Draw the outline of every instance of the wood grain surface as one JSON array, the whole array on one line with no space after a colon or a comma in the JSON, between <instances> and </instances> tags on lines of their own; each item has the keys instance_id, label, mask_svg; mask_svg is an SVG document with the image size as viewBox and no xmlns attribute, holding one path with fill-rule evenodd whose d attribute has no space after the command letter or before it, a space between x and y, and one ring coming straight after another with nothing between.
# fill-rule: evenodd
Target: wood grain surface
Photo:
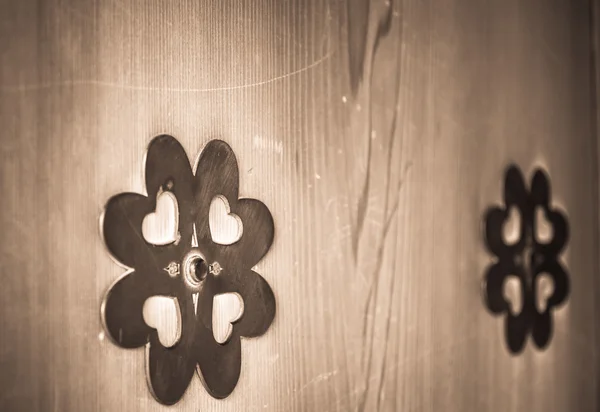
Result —
<instances>
[{"instance_id":1,"label":"wood grain surface","mask_svg":"<svg viewBox=\"0 0 600 412\"><path fill-rule=\"evenodd\" d=\"M600 411L599 310L598 152L590 5L588 0L302 0L145 1L1 0L0 13L0 410L5 411L491 411ZM151 138L163 132L178 137L192 160L211 138L222 138L232 146L240 162L240 195L261 199L273 213L276 229L275 244L256 269L269 281L277 300L277 316L265 336L242 341L242 373L237 387L226 400L211 399L196 376L182 400L174 407L163 407L152 398L144 374L144 350L122 350L104 337L99 308L109 285L124 272L108 255L99 232L99 218L109 197L124 191L144 192L142 175L145 150ZM503 169L512 161L528 173L540 165L551 175L553 202L568 212L572 237L563 258L572 278L568 303L555 312L555 332L549 348L540 352L530 343L519 357L510 355L504 343L502 318L490 316L482 302L481 281L491 258L483 247L482 218L486 208L501 201Z\"/></svg>"}]
</instances>

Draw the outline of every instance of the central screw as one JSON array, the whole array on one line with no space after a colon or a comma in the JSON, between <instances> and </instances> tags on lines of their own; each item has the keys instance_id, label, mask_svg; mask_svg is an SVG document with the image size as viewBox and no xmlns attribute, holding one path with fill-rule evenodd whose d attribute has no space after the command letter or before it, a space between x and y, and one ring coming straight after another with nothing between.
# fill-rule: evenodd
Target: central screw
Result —
<instances>
[{"instance_id":1,"label":"central screw","mask_svg":"<svg viewBox=\"0 0 600 412\"><path fill-rule=\"evenodd\" d=\"M194 289L198 289L209 273L209 269L204 257L199 251L193 250L183 259L183 268L184 278L189 287Z\"/></svg>"},{"instance_id":2,"label":"central screw","mask_svg":"<svg viewBox=\"0 0 600 412\"><path fill-rule=\"evenodd\" d=\"M200 282L206 278L208 271L208 267L205 261L202 258L198 257L192 260L191 267L191 274L194 278L196 280Z\"/></svg>"}]
</instances>

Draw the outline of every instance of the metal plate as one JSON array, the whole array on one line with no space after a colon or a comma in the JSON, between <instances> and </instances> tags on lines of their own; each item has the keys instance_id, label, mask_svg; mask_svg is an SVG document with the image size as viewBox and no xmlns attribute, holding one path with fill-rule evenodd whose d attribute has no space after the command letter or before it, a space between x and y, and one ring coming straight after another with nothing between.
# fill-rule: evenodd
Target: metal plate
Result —
<instances>
[{"instance_id":1,"label":"metal plate","mask_svg":"<svg viewBox=\"0 0 600 412\"><path fill-rule=\"evenodd\" d=\"M489 208L485 218L485 239L488 250L497 257L496 262L489 267L485 276L484 294L487 307L493 314L505 314L505 330L507 346L512 353L518 353L523 350L527 336L530 332L537 348L544 348L549 344L552 333L552 310L566 301L569 293L569 276L560 261L560 255L568 240L569 233L567 219L563 213L551 207L551 198L549 178L541 169L537 169L532 178L530 191L526 186L522 173L517 166L512 165L506 170L504 186L504 206ZM522 308L518 314L512 314L503 293L503 288L508 276L516 276L519 280L522 296ZM536 306L537 293L536 279L543 274L547 274L553 279L554 289L552 294L548 299L545 309L541 314ZM520 236L514 244L507 244L502 235L504 225L509 218L509 212L512 207L516 207L521 217ZM535 211L540 207L553 230L553 237L549 242L543 242L537 238Z\"/></svg>"},{"instance_id":2,"label":"metal plate","mask_svg":"<svg viewBox=\"0 0 600 412\"><path fill-rule=\"evenodd\" d=\"M117 345L126 348L146 347L146 372L149 386L155 398L163 404L174 404L182 397L196 369L208 393L217 398L227 397L234 389L239 379L241 364L240 337L257 337L267 330L275 315L275 298L269 284L251 268L267 253L274 239L274 223L268 208L256 199L238 199L238 165L232 149L223 141L211 140L200 155L193 172L184 149L174 137L162 135L153 139L149 146L145 168L147 196L133 193L122 193L109 199L102 220L102 229L105 243L112 256L121 264L131 269L111 286L102 305L102 316L108 334ZM158 246L147 243L142 233L142 220L156 209L156 197L167 190L177 198L179 214L177 240L168 245ZM147 325L143 318L142 311L145 300L156 295L175 297L179 303L181 338L174 346L166 348L159 342L157 330ZM231 213L237 215L244 224L243 233L238 242L225 246L212 241L209 224L209 210L211 202L218 195L227 199ZM215 341L212 330L213 296L223 293L238 293L244 301L244 313L233 325L233 333L223 345ZM200 274L197 268L205 268Z\"/></svg>"}]
</instances>

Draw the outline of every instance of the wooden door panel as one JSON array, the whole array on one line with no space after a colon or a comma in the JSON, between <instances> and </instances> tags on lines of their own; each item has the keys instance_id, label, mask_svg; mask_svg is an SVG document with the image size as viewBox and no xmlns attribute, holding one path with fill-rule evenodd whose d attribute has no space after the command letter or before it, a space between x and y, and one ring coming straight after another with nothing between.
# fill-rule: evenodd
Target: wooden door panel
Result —
<instances>
[{"instance_id":1,"label":"wooden door panel","mask_svg":"<svg viewBox=\"0 0 600 412\"><path fill-rule=\"evenodd\" d=\"M144 154L152 137L166 132L180 140L192 162L208 141L217 137L229 143L238 157L241 196L261 199L269 208L275 221L275 243L256 269L271 285L277 299L277 316L265 336L242 340L242 373L235 391L225 400L212 399L196 376L175 410L256 411L592 411L598 408L597 318L598 278L598 158L593 101L590 7L587 1L416 1L232 1L210 2L25 0L0 2L1 251L2 285L0 289L0 410L93 410L169 410L154 400L146 384L144 349L126 350L111 343L101 325L100 306L108 287L125 271L109 257L99 232L99 218L109 197L122 192L144 193ZM510 163L518 164L529 178L536 165L544 168L551 178L552 201L567 213L572 234L562 259L570 274L571 290L567 303L554 313L554 334L547 350L539 351L529 341L523 353L513 357L506 348L502 318L492 316L484 307L480 284L492 257L485 249L482 231L485 209L502 201L503 173Z\"/></svg>"}]
</instances>

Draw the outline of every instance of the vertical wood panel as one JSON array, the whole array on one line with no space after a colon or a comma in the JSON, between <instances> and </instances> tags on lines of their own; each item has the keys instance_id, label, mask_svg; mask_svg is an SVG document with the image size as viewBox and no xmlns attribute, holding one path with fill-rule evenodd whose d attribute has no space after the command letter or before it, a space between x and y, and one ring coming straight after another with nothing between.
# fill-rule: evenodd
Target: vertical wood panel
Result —
<instances>
[{"instance_id":1,"label":"vertical wood panel","mask_svg":"<svg viewBox=\"0 0 600 412\"><path fill-rule=\"evenodd\" d=\"M0 1L0 185L0 274L0 410L363 411L597 411L599 382L597 309L598 289L598 151L592 63L590 4L585 0L299 1L207 1ZM273 213L277 232L274 246L257 268L276 292L278 317L261 338L242 340L242 374L236 390L225 400L211 399L196 377L176 407L162 407L152 397L146 386L143 350L121 350L104 337L98 311L105 291L123 270L109 258L98 231L98 219L109 196L125 191L143 192L143 155L150 138L164 132L178 137L192 161L207 141L217 136L229 142L239 158L241 195L263 200ZM551 175L554 202L568 212L572 235L564 258L572 277L568 303L554 314L555 332L549 349L540 353L530 343L522 355L512 357L505 348L502 321L486 312L479 289L489 257L480 234L484 209L501 201L503 170L512 161L529 173L538 164Z\"/></svg>"},{"instance_id":2,"label":"vertical wood panel","mask_svg":"<svg viewBox=\"0 0 600 412\"><path fill-rule=\"evenodd\" d=\"M600 44L600 5L598 1L592 0L590 4L591 60L590 62L592 91L591 102L594 112L591 118L592 126L596 136L595 143L596 143L595 152L597 153L596 166L599 183L596 186L596 209L599 211L596 238L599 243L600 235L600 134L600 112L599 108L600 84L599 58ZM596 376L597 393L600 393L600 356L597 355L595 359L597 371ZM598 270L595 278L594 289L600 292L600 256L598 256ZM597 314L600 313L600 305L596 299L594 312L596 315L596 321L598 324L598 318ZM596 327L596 342L600 342L600 327Z\"/></svg>"}]
</instances>

